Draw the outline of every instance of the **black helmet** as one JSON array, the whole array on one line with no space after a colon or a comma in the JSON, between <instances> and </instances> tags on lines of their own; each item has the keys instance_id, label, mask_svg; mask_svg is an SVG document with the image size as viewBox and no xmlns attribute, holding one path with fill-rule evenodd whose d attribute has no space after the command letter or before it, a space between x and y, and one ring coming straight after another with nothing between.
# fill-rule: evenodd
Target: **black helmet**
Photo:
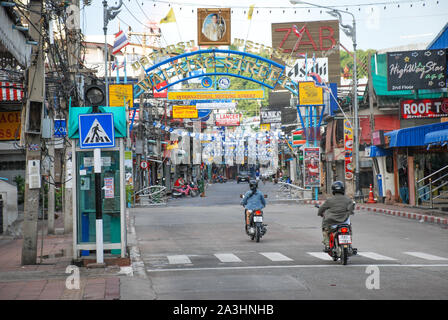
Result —
<instances>
[{"instance_id":1,"label":"black helmet","mask_svg":"<svg viewBox=\"0 0 448 320\"><path fill-rule=\"evenodd\" d=\"M256 180L250 180L249 182L249 186L252 191L254 191L258 188L257 187L258 184Z\"/></svg>"},{"instance_id":2,"label":"black helmet","mask_svg":"<svg viewBox=\"0 0 448 320\"><path fill-rule=\"evenodd\" d=\"M339 181L335 181L332 185L331 187L333 195L337 193L344 194L345 194L345 187L343 182Z\"/></svg>"}]
</instances>

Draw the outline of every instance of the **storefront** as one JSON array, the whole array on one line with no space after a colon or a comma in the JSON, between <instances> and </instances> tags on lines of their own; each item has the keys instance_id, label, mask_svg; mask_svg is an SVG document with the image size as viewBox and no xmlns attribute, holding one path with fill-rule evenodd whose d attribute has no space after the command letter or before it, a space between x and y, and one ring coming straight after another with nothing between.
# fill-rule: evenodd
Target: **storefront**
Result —
<instances>
[{"instance_id":1,"label":"storefront","mask_svg":"<svg viewBox=\"0 0 448 320\"><path fill-rule=\"evenodd\" d=\"M385 149L392 149L393 155L394 187L394 200L414 205L428 198L420 194L416 190L426 184L424 180L416 186L416 182L438 171L446 166L448 162L448 155L446 147L441 144L432 147L428 145L428 140L435 144L435 140L428 139L444 139L443 132L447 132L448 128L448 121L434 124L401 129L385 133Z\"/></svg>"}]
</instances>

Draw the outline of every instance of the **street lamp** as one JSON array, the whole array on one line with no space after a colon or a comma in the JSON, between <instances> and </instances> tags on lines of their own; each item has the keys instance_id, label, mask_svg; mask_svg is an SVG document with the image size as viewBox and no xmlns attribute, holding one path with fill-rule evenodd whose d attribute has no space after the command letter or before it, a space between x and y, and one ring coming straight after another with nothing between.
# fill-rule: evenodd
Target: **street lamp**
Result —
<instances>
[{"instance_id":1,"label":"street lamp","mask_svg":"<svg viewBox=\"0 0 448 320\"><path fill-rule=\"evenodd\" d=\"M120 2L118 6L108 8L107 0L103 0L103 7L104 7L103 11L104 23L103 28L105 40L105 81L106 101L106 105L109 106L109 98L108 94L109 90L108 85L108 57L107 36L107 28L108 22L112 20L117 16L120 11L121 10L119 10L122 5L122 0L119 0Z\"/></svg>"},{"instance_id":2,"label":"street lamp","mask_svg":"<svg viewBox=\"0 0 448 320\"><path fill-rule=\"evenodd\" d=\"M354 62L353 73L353 91L354 103L353 107L354 111L354 143L355 165L355 199L361 199L362 195L362 192L360 188L359 173L359 139L358 135L359 131L358 107L357 88L358 84L357 75L356 45L357 47L356 38L356 23L354 15L351 12L338 10L330 7L309 3L304 1L294 0L290 0L290 4L304 4L326 9L331 10L326 12L334 17L338 18L340 24L342 28L342 30L348 37L352 39L354 53L353 58ZM348 25L342 23L341 13L346 13L352 15L353 22L352 26Z\"/></svg>"}]
</instances>

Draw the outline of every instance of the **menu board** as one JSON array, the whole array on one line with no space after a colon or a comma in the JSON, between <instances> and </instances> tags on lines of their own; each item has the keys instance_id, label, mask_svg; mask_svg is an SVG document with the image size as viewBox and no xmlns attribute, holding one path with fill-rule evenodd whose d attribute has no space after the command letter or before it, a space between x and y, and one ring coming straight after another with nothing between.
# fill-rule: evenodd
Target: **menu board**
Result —
<instances>
[{"instance_id":1,"label":"menu board","mask_svg":"<svg viewBox=\"0 0 448 320\"><path fill-rule=\"evenodd\" d=\"M431 89L438 89L446 87L446 51L442 49L437 50L421 50L411 51L391 52L387 53L387 82L389 91L404 90Z\"/></svg>"}]
</instances>

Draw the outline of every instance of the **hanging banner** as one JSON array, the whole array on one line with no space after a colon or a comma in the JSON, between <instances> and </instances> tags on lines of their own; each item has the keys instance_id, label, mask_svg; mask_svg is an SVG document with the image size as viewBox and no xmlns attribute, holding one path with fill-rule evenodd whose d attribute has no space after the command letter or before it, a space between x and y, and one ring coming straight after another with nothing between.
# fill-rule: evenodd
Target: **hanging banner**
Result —
<instances>
[{"instance_id":1,"label":"hanging banner","mask_svg":"<svg viewBox=\"0 0 448 320\"><path fill-rule=\"evenodd\" d=\"M180 91L174 92L172 91L168 92L168 100L217 100L240 99L264 99L264 90L260 89L258 90L234 90L228 91L224 90L214 91Z\"/></svg>"},{"instance_id":2,"label":"hanging banner","mask_svg":"<svg viewBox=\"0 0 448 320\"><path fill-rule=\"evenodd\" d=\"M319 105L323 104L323 90L321 87L317 87L313 84L315 83L311 81L309 82L299 82L299 105Z\"/></svg>"},{"instance_id":3,"label":"hanging banner","mask_svg":"<svg viewBox=\"0 0 448 320\"><path fill-rule=\"evenodd\" d=\"M216 114L216 126L239 126L240 124L240 119L241 115L239 114Z\"/></svg>"},{"instance_id":4,"label":"hanging banner","mask_svg":"<svg viewBox=\"0 0 448 320\"><path fill-rule=\"evenodd\" d=\"M352 157L353 151L353 127L352 129L351 124L348 120L344 120L344 139L345 161L345 180L349 180L353 179L353 161Z\"/></svg>"},{"instance_id":5,"label":"hanging banner","mask_svg":"<svg viewBox=\"0 0 448 320\"><path fill-rule=\"evenodd\" d=\"M320 147L304 147L304 169L305 187L320 187Z\"/></svg>"},{"instance_id":6,"label":"hanging banner","mask_svg":"<svg viewBox=\"0 0 448 320\"><path fill-rule=\"evenodd\" d=\"M210 109L214 110L221 109L235 109L236 107L236 103L234 102L207 102L201 103L203 102L199 103L196 103L196 108L199 110L205 109L210 110Z\"/></svg>"},{"instance_id":7,"label":"hanging banner","mask_svg":"<svg viewBox=\"0 0 448 320\"><path fill-rule=\"evenodd\" d=\"M264 123L260 124L260 130L263 131L270 131L271 127L270 129L270 123Z\"/></svg>"}]
</instances>

